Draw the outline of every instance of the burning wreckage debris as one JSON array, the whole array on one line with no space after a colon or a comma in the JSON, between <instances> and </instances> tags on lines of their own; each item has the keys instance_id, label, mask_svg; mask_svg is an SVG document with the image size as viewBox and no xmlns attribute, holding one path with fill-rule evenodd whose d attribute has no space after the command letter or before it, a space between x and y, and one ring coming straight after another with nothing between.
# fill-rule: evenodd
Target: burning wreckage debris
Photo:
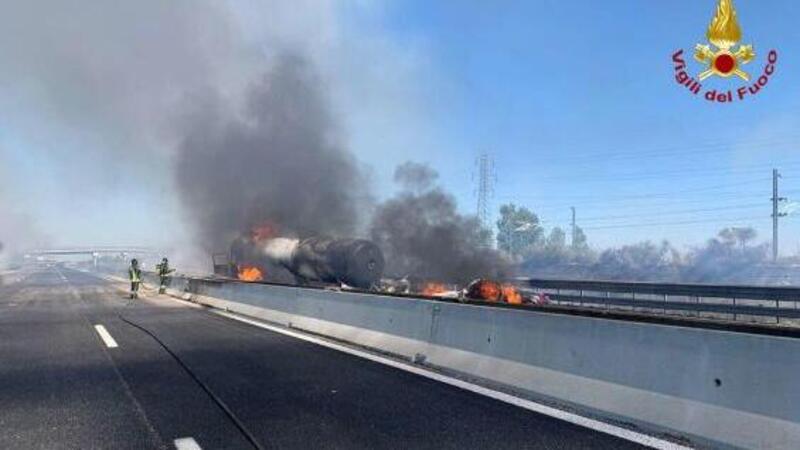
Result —
<instances>
[{"instance_id":1,"label":"burning wreckage debris","mask_svg":"<svg viewBox=\"0 0 800 450\"><path fill-rule=\"evenodd\" d=\"M335 239L316 237L303 239L277 238L259 239L257 235L249 238L240 238L234 241L230 250L230 266L237 278L246 281L261 281L269 271L268 266L280 267L289 271L298 285L307 285L314 282L341 285L361 289L376 289L383 274L384 266L383 254L373 242L361 239Z\"/></svg>"},{"instance_id":2,"label":"burning wreckage debris","mask_svg":"<svg viewBox=\"0 0 800 450\"><path fill-rule=\"evenodd\" d=\"M464 289L464 296L471 299L475 299L484 300L490 302L502 302L512 304L523 304L523 297L513 286L496 282L491 280L480 279L472 282Z\"/></svg>"},{"instance_id":3,"label":"burning wreckage debris","mask_svg":"<svg viewBox=\"0 0 800 450\"><path fill-rule=\"evenodd\" d=\"M251 282L264 281L271 272L270 268L282 268L291 273L296 283L302 286L314 283L332 285L342 288L369 290L393 294L412 295L461 301L479 301L519 305L526 304L545 304L549 302L545 295L524 296L514 286L487 279L476 279L462 289L443 282L423 282L406 278L399 280L382 278L385 263L382 252L372 241L361 239L336 239L316 237L301 239L268 236L272 234L254 230L250 236L237 238L231 245L227 270L221 266L217 274Z\"/></svg>"},{"instance_id":4,"label":"burning wreckage debris","mask_svg":"<svg viewBox=\"0 0 800 450\"><path fill-rule=\"evenodd\" d=\"M383 278L385 263L383 254L378 246L371 241L363 239L337 239L318 237L302 239L275 237L276 229L271 226L260 226L251 230L250 236L242 236L232 242L226 265L215 265L215 274L230 277L248 282L276 281L275 269L284 269L291 274L295 283L301 286L318 284L347 289L369 290L375 292L466 301L478 301L519 305L526 304L548 304L546 295L525 296L512 285L482 278L476 279L462 289L452 284L405 278L399 280Z\"/></svg>"},{"instance_id":5,"label":"burning wreckage debris","mask_svg":"<svg viewBox=\"0 0 800 450\"><path fill-rule=\"evenodd\" d=\"M407 279L399 280L384 280L382 290L388 293L397 293L435 298L450 299L461 301L479 301L491 303L501 303L519 305L543 305L549 303L549 299L546 294L539 294L523 295L517 288L510 284L488 279L481 278L474 280L461 290L455 285L449 285L439 282L412 282Z\"/></svg>"},{"instance_id":6,"label":"burning wreckage debris","mask_svg":"<svg viewBox=\"0 0 800 450\"><path fill-rule=\"evenodd\" d=\"M360 199L372 198L362 167L348 147L315 67L300 54L288 52L276 56L274 67L250 83L240 104L212 89L199 94L184 112L178 135L176 173L181 201L192 219L196 220L198 244L207 253L230 244L229 252L214 255L214 273L244 280L302 284L321 283L380 291L384 272L398 279L406 275L462 284L478 277L505 278L510 270L502 255L487 245L488 233L476 218L459 213L455 198L436 184L437 172L425 165L408 162L397 168L394 178L401 188L397 195L379 205L367 218ZM311 237L327 235L352 236L362 223L370 240ZM258 230L231 243L228 238L259 222ZM304 188L298 189L297 180L304 180Z\"/></svg>"}]
</instances>

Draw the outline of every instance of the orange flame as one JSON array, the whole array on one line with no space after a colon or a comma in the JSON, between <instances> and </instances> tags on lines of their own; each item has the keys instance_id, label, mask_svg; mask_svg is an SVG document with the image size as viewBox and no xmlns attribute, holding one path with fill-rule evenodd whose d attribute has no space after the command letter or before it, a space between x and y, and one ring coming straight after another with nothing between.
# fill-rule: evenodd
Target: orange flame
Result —
<instances>
[{"instance_id":1,"label":"orange flame","mask_svg":"<svg viewBox=\"0 0 800 450\"><path fill-rule=\"evenodd\" d=\"M240 266L238 272L238 279L244 281L252 282L257 281L263 281L263 275L262 271L258 268L253 266Z\"/></svg>"},{"instance_id":2,"label":"orange flame","mask_svg":"<svg viewBox=\"0 0 800 450\"><path fill-rule=\"evenodd\" d=\"M523 302L522 296L513 286L509 285L503 285L502 287L503 297L507 303L512 304L522 304Z\"/></svg>"},{"instance_id":3,"label":"orange flame","mask_svg":"<svg viewBox=\"0 0 800 450\"><path fill-rule=\"evenodd\" d=\"M496 281L485 279L479 279L470 284L466 290L466 296L471 299L480 300L492 303L498 303L502 302L510 304L523 304L524 299L520 292L511 284L502 284Z\"/></svg>"},{"instance_id":4,"label":"orange flame","mask_svg":"<svg viewBox=\"0 0 800 450\"><path fill-rule=\"evenodd\" d=\"M443 283L435 282L427 282L423 287L421 294L427 296L431 296L445 292L447 290L445 285Z\"/></svg>"},{"instance_id":5,"label":"orange flame","mask_svg":"<svg viewBox=\"0 0 800 450\"><path fill-rule=\"evenodd\" d=\"M487 280L483 280L479 286L479 292L482 299L489 302L497 302L501 301L501 288L499 284L495 282Z\"/></svg>"}]
</instances>

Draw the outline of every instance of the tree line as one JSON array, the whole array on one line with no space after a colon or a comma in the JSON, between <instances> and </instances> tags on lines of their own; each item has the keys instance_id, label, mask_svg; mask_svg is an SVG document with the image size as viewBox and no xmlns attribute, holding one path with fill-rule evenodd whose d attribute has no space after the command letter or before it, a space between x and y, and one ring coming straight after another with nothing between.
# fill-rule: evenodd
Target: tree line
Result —
<instances>
[{"instance_id":1,"label":"tree line","mask_svg":"<svg viewBox=\"0 0 800 450\"><path fill-rule=\"evenodd\" d=\"M751 227L736 227L724 228L702 245L681 252L667 240L655 241L645 241L613 248L597 249L590 246L586 235L580 227L576 227L572 238L568 240L566 231L559 227L545 228L537 214L527 208L511 204L501 205L497 228L496 241L498 249L506 254L514 263L520 275L564 277L578 277L592 279L654 281L673 282L752 282L779 283L790 275L776 275L775 267L769 267L769 243L756 243L757 231Z\"/></svg>"}]
</instances>

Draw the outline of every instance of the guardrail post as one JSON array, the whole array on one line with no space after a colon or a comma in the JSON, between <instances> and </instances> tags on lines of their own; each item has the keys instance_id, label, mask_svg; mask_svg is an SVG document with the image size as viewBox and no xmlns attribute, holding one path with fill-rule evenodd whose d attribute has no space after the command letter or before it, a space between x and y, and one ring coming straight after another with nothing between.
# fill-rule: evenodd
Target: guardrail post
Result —
<instances>
[{"instance_id":1,"label":"guardrail post","mask_svg":"<svg viewBox=\"0 0 800 450\"><path fill-rule=\"evenodd\" d=\"M436 335L438 327L438 318L440 314L441 310L441 306L437 304L431 307L431 323L429 331L429 335L428 338L429 342L434 342Z\"/></svg>"}]
</instances>

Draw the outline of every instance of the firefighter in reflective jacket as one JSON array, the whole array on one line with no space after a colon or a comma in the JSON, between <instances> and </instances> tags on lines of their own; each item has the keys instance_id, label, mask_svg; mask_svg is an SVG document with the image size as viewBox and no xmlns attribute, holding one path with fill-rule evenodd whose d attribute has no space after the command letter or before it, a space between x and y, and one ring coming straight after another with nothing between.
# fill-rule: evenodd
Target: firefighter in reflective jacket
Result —
<instances>
[{"instance_id":1,"label":"firefighter in reflective jacket","mask_svg":"<svg viewBox=\"0 0 800 450\"><path fill-rule=\"evenodd\" d=\"M156 265L156 272L160 279L159 295L165 293L166 289L170 283L170 278L172 278L168 275L176 270L171 268L170 269L168 260L165 256L160 263Z\"/></svg>"},{"instance_id":2,"label":"firefighter in reflective jacket","mask_svg":"<svg viewBox=\"0 0 800 450\"><path fill-rule=\"evenodd\" d=\"M131 284L130 298L133 299L138 298L138 293L141 282L141 270L137 259L132 259L131 264L128 269L128 273Z\"/></svg>"}]
</instances>

